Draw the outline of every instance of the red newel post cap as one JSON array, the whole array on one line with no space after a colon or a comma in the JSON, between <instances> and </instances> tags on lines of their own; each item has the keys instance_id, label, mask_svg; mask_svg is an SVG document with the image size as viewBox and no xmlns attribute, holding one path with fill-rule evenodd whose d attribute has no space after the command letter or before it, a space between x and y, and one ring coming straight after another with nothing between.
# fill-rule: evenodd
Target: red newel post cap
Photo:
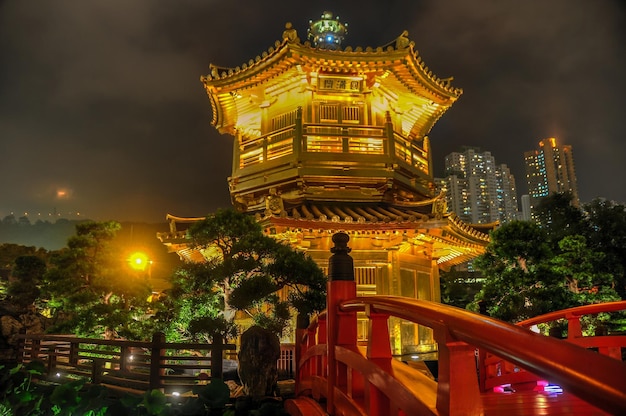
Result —
<instances>
[{"instance_id":1,"label":"red newel post cap","mask_svg":"<svg viewBox=\"0 0 626 416\"><path fill-rule=\"evenodd\" d=\"M351 250L347 245L350 238L345 232L339 232L332 235L332 240L335 246L331 248L332 254L329 259L329 281L354 281L354 270L352 257L348 254Z\"/></svg>"}]
</instances>

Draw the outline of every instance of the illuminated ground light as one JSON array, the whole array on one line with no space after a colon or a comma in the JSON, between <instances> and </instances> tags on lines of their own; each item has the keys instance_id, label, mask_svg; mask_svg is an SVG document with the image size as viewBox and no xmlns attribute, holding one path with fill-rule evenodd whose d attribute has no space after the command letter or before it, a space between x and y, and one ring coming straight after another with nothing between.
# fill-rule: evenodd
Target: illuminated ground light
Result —
<instances>
[{"instance_id":1,"label":"illuminated ground light","mask_svg":"<svg viewBox=\"0 0 626 416\"><path fill-rule=\"evenodd\" d=\"M538 380L535 387L532 391L539 392L543 392L549 395L554 395L563 393L563 389L559 385L551 384L545 380ZM515 391L511 386L511 384L502 384L504 385L497 386L493 388L493 393L514 393Z\"/></svg>"}]
</instances>

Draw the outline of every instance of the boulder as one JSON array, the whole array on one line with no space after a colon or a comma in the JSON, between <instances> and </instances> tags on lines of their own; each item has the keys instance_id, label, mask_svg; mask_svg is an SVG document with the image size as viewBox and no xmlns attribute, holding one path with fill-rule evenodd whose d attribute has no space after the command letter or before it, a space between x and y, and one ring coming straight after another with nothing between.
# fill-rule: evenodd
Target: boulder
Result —
<instances>
[{"instance_id":1,"label":"boulder","mask_svg":"<svg viewBox=\"0 0 626 416\"><path fill-rule=\"evenodd\" d=\"M280 355L280 342L278 336L270 331L257 326L252 326L241 335L241 346L238 354L239 364L238 370L244 393L256 400L265 397L275 395L278 378L277 361Z\"/></svg>"}]
</instances>

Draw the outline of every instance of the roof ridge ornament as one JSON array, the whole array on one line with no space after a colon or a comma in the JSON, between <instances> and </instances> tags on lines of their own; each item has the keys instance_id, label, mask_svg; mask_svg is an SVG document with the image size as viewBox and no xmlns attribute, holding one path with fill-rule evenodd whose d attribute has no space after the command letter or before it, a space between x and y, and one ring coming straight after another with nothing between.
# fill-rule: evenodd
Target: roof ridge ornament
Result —
<instances>
[{"instance_id":1,"label":"roof ridge ornament","mask_svg":"<svg viewBox=\"0 0 626 416\"><path fill-rule=\"evenodd\" d=\"M282 35L282 39L285 40L290 43L300 43L300 40L297 34L296 30L293 26L291 22L287 22L285 25L285 30L284 30Z\"/></svg>"},{"instance_id":2,"label":"roof ridge ornament","mask_svg":"<svg viewBox=\"0 0 626 416\"><path fill-rule=\"evenodd\" d=\"M334 17L333 13L325 10L320 19L315 21L310 20L309 22L308 37L313 43L315 47L322 49L335 50L340 50L342 41L347 33L347 23L341 23L339 20L339 16Z\"/></svg>"},{"instance_id":3,"label":"roof ridge ornament","mask_svg":"<svg viewBox=\"0 0 626 416\"><path fill-rule=\"evenodd\" d=\"M395 49L404 49L408 48L411 44L411 42L409 39L408 34L409 36L408 30L405 30L396 38L395 43Z\"/></svg>"}]
</instances>

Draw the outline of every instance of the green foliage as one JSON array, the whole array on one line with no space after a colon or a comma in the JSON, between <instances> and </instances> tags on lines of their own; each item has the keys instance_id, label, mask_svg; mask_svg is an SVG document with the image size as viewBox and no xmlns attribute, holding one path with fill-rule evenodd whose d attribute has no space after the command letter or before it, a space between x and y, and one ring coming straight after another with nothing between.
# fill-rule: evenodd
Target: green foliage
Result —
<instances>
[{"instance_id":1,"label":"green foliage","mask_svg":"<svg viewBox=\"0 0 626 416\"><path fill-rule=\"evenodd\" d=\"M113 240L120 227L118 223L112 222L85 222L76 225L76 235L69 239L67 248L55 253L51 259L51 266L45 276L44 297L54 324L53 331L87 336L102 335L109 337L116 334L131 339L142 339L146 333L151 333L147 320L151 306L148 302L151 291L147 280L136 275L126 264L125 257L120 247L113 244Z\"/></svg>"},{"instance_id":2,"label":"green foliage","mask_svg":"<svg viewBox=\"0 0 626 416\"><path fill-rule=\"evenodd\" d=\"M11 303L21 309L31 305L37 299L39 292L39 282L41 278L40 269L33 265L34 269L30 269L29 263L37 262L43 265L44 270L49 253L43 249L30 246L24 246L5 243L0 245L0 300L10 297ZM15 265L19 258L20 265Z\"/></svg>"},{"instance_id":3,"label":"green foliage","mask_svg":"<svg viewBox=\"0 0 626 416\"><path fill-rule=\"evenodd\" d=\"M326 279L314 261L303 253L295 251L289 246L263 234L261 227L251 216L231 210L220 210L190 227L188 234L192 247L202 252L207 262L186 264L177 272L174 285L168 296L168 311L159 320L167 316L172 324L166 332L169 338L176 338L175 331L182 337L191 337L198 334L211 335L211 330L205 325L213 322L223 324L219 318L232 322L235 310L244 311L254 318L255 322L281 335L289 320L291 308L302 314L310 314L325 308ZM283 289L288 289L287 299L280 300L276 294Z\"/></svg>"},{"instance_id":4,"label":"green foliage","mask_svg":"<svg viewBox=\"0 0 626 416\"><path fill-rule=\"evenodd\" d=\"M159 415L163 413L166 408L167 404L167 400L164 394L159 390L150 390L145 393L142 400L141 404L146 410L149 415Z\"/></svg>"},{"instance_id":5,"label":"green foliage","mask_svg":"<svg viewBox=\"0 0 626 416\"><path fill-rule=\"evenodd\" d=\"M598 251L604 253L604 258L602 262L597 265L599 271L610 273L613 277L614 286L621 299L626 299L626 206L609 201L597 199L585 206L588 220L590 224L588 235L587 235L589 246Z\"/></svg>"},{"instance_id":6,"label":"green foliage","mask_svg":"<svg viewBox=\"0 0 626 416\"><path fill-rule=\"evenodd\" d=\"M34 256L20 256L15 261L15 266L12 273L13 279L9 285L6 292L10 301L20 308L25 308L31 305L38 299L40 292L39 286L46 270L46 263L40 257Z\"/></svg>"},{"instance_id":7,"label":"green foliage","mask_svg":"<svg viewBox=\"0 0 626 416\"><path fill-rule=\"evenodd\" d=\"M543 198L533 212L541 228L545 230L548 241L552 244L556 244L565 237L571 235L584 235L589 227L586 221L582 210L573 205L573 195L568 192L566 193L553 193L549 197Z\"/></svg>"},{"instance_id":8,"label":"green foliage","mask_svg":"<svg viewBox=\"0 0 626 416\"><path fill-rule=\"evenodd\" d=\"M223 316L203 316L199 318L192 318L189 322L188 331L192 336L196 336L199 334L206 334L209 340L210 341L215 342L215 340L234 339L238 334L238 329L234 323L223 318Z\"/></svg>"},{"instance_id":9,"label":"green foliage","mask_svg":"<svg viewBox=\"0 0 626 416\"><path fill-rule=\"evenodd\" d=\"M442 303L460 308L464 308L473 300L475 295L482 288L482 277L476 278L481 273L473 272L464 272L458 271L453 266L449 272L442 272L440 276L441 299Z\"/></svg>"},{"instance_id":10,"label":"green foliage","mask_svg":"<svg viewBox=\"0 0 626 416\"><path fill-rule=\"evenodd\" d=\"M224 409L229 402L230 398L230 391L227 385L221 380L217 379L213 379L209 384L195 387L192 389L193 393L197 395L197 399L207 410L214 409Z\"/></svg>"},{"instance_id":11,"label":"green foliage","mask_svg":"<svg viewBox=\"0 0 626 416\"><path fill-rule=\"evenodd\" d=\"M485 253L473 263L484 274L486 281L469 308L477 310L479 301L486 301L488 314L498 318L514 322L552 311L588 304L620 300L617 289L623 277L623 269L619 267L621 259L614 253L621 253L619 246L626 241L626 219L624 207L618 208L596 201L590 205L589 214L586 218L582 211L570 204L571 196L556 194L543 200L536 212L539 216L539 224L528 222L512 222L504 225L491 233L491 241ZM603 324L604 317L600 316L586 323L590 329ZM624 227L613 227L614 223L619 224L623 218Z\"/></svg>"},{"instance_id":12,"label":"green foliage","mask_svg":"<svg viewBox=\"0 0 626 416\"><path fill-rule=\"evenodd\" d=\"M141 395L127 394L117 400L106 387L98 385L88 385L86 379L79 379L52 385L41 378L45 368L42 362L33 362L26 365L20 364L10 369L0 366L0 415L13 416L37 416L41 415L70 416L151 416L227 414L227 407L230 400L230 392L228 387L222 380L213 380L209 385L200 385L192 388L197 397L168 399L161 390L150 390Z\"/></svg>"},{"instance_id":13,"label":"green foliage","mask_svg":"<svg viewBox=\"0 0 626 416\"><path fill-rule=\"evenodd\" d=\"M0 409L9 410L13 413L7 413L13 415L36 415L41 414L41 407L44 395L46 391L33 383L33 380L42 375L45 369L41 362L34 362L26 365L19 364L11 369L0 366Z\"/></svg>"}]
</instances>

